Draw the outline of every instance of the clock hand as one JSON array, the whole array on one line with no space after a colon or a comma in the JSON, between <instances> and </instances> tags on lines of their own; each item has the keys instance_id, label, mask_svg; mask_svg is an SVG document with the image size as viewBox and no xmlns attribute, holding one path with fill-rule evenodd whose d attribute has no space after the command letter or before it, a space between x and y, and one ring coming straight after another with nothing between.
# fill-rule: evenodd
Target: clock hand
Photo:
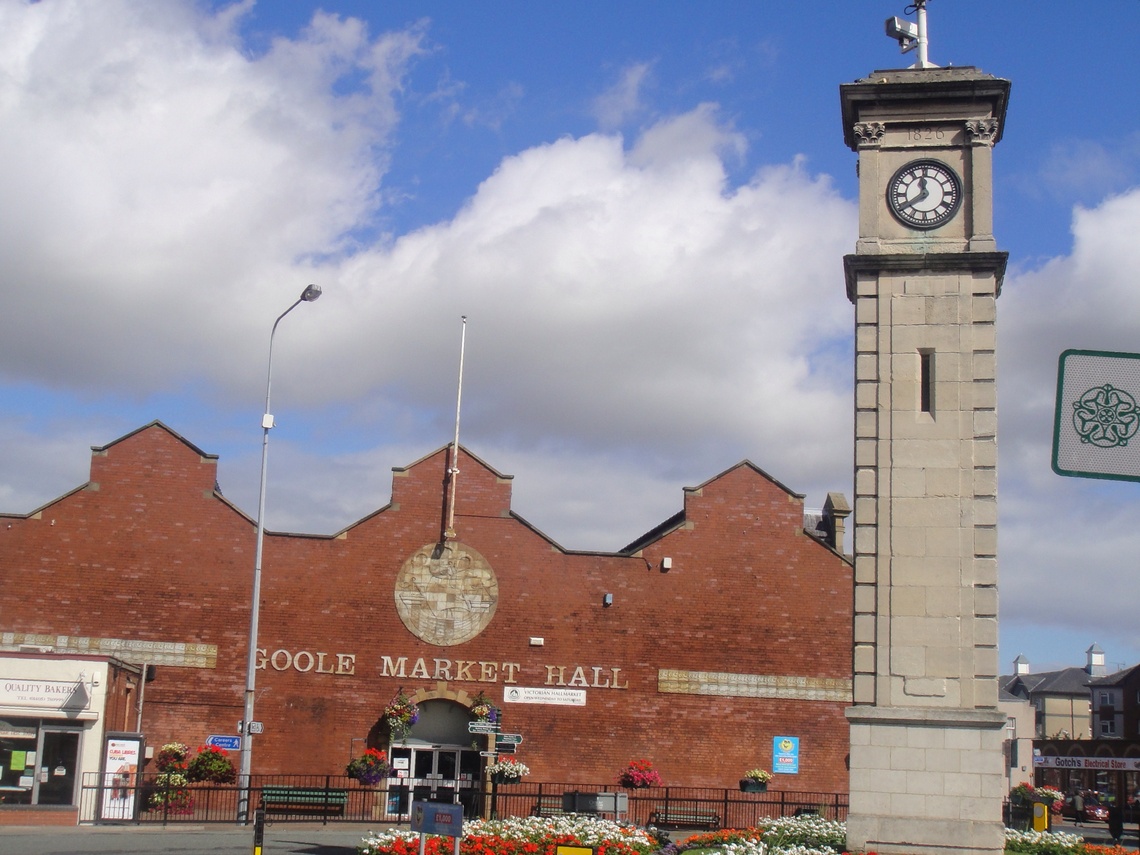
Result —
<instances>
[{"instance_id":1,"label":"clock hand","mask_svg":"<svg viewBox=\"0 0 1140 855\"><path fill-rule=\"evenodd\" d=\"M912 199L909 200L908 207L913 207L918 203L927 198L930 194L927 184L927 180L925 176L918 179L918 185L920 190L919 194Z\"/></svg>"}]
</instances>

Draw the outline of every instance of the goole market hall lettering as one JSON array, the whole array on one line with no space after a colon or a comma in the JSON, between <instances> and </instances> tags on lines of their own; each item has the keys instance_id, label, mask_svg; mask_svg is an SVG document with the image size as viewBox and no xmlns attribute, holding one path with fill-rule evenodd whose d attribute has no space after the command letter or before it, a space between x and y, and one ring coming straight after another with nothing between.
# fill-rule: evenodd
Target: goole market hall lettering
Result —
<instances>
[{"instance_id":1,"label":"goole market hall lettering","mask_svg":"<svg viewBox=\"0 0 1140 855\"><path fill-rule=\"evenodd\" d=\"M419 657L414 660L407 656L394 657L383 655L380 661L380 677L515 684L525 677L528 684L537 677L546 686L591 688L629 689L628 679L623 676L621 668L596 666L541 665L537 674L528 673L521 663ZM277 649L271 653L259 647L257 662L258 669L352 676L356 674L356 654Z\"/></svg>"},{"instance_id":2,"label":"goole market hall lettering","mask_svg":"<svg viewBox=\"0 0 1140 855\"><path fill-rule=\"evenodd\" d=\"M257 653L256 666L257 670L265 670L268 666L278 671L294 670L301 673L311 672L324 674L355 675L355 654L312 652L305 650L294 652L283 649L274 650L270 655L265 648L258 648Z\"/></svg>"}]
</instances>

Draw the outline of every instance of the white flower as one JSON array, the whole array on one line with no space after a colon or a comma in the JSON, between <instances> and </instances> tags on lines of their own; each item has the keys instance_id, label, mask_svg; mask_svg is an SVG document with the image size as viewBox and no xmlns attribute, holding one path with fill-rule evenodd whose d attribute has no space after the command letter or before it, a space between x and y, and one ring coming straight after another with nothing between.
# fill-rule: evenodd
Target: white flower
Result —
<instances>
[{"instance_id":1,"label":"white flower","mask_svg":"<svg viewBox=\"0 0 1140 855\"><path fill-rule=\"evenodd\" d=\"M508 777L515 777L520 778L530 773L529 768L523 764L513 760L505 760L489 763L485 769L489 775L499 774Z\"/></svg>"},{"instance_id":2,"label":"white flower","mask_svg":"<svg viewBox=\"0 0 1140 855\"><path fill-rule=\"evenodd\" d=\"M597 847L609 842L620 840L647 851L656 844L644 829L620 825L612 821L577 815L570 815L556 818L516 817L500 820L471 820L463 824L463 837L494 836L508 840L531 841L545 837L572 836L586 846ZM370 833L358 849L359 855L379 855L390 850L394 843L399 840L414 843L420 835L405 829L392 829L386 831ZM740 855L765 855L761 852L742 853Z\"/></svg>"}]
</instances>

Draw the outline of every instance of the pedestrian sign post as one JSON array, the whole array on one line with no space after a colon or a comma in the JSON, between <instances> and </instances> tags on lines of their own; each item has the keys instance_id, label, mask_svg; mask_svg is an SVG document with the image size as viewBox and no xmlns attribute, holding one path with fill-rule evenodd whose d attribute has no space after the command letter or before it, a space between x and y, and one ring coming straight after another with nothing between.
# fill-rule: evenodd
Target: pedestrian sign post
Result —
<instances>
[{"instance_id":1,"label":"pedestrian sign post","mask_svg":"<svg viewBox=\"0 0 1140 855\"><path fill-rule=\"evenodd\" d=\"M453 838L453 855L459 855L463 826L463 805L438 803L422 801L412 801L410 813L410 830L420 835L419 844L420 853L425 852L426 835L448 836Z\"/></svg>"}]
</instances>

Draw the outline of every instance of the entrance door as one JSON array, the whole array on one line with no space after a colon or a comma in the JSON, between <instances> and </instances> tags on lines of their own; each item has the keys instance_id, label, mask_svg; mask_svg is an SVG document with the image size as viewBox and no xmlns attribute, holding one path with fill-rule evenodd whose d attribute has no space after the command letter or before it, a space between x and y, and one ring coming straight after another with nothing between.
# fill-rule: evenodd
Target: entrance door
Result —
<instances>
[{"instance_id":1,"label":"entrance door","mask_svg":"<svg viewBox=\"0 0 1140 855\"><path fill-rule=\"evenodd\" d=\"M407 800L427 801L464 804L464 814L473 817L478 815L476 800L479 777L479 754L475 751L455 746L423 745L393 746L391 753L394 771L405 764L396 760L407 760L408 777L390 782L390 792L395 788L401 789L405 795L398 800L396 812L402 815L408 812Z\"/></svg>"},{"instance_id":2,"label":"entrance door","mask_svg":"<svg viewBox=\"0 0 1140 855\"><path fill-rule=\"evenodd\" d=\"M33 802L42 805L74 805L80 732L75 730L53 730L46 727L41 730L41 744L36 766L35 788Z\"/></svg>"}]
</instances>

